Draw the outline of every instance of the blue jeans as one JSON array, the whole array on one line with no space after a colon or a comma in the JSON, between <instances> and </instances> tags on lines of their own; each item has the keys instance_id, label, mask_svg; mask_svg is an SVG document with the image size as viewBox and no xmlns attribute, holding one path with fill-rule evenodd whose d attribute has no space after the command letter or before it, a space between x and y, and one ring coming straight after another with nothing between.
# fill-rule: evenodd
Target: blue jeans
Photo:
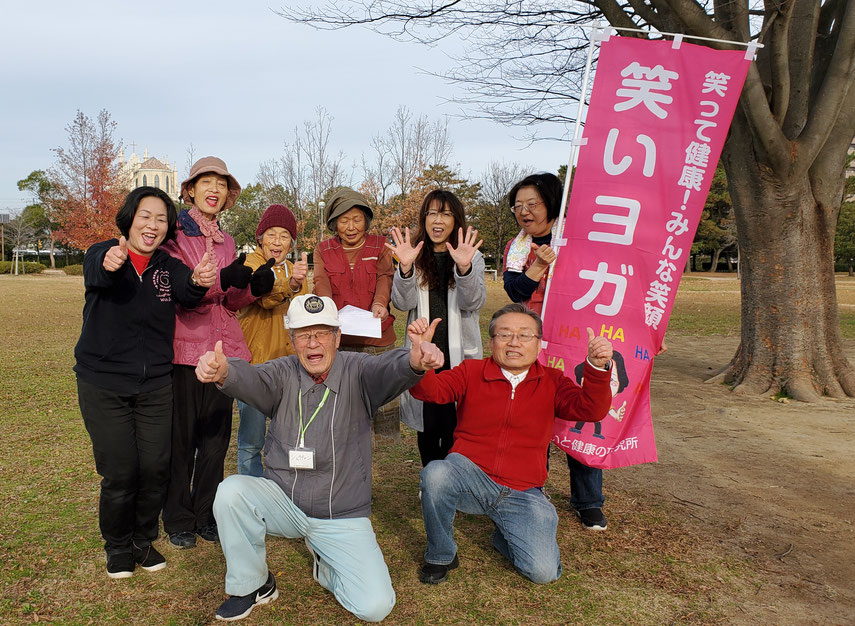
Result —
<instances>
[{"instance_id":1,"label":"blue jeans","mask_svg":"<svg viewBox=\"0 0 855 626\"><path fill-rule=\"evenodd\" d=\"M601 469L589 467L568 454L567 461L570 472L570 504L577 511L594 508L602 508L604 503L603 485L603 473Z\"/></svg>"},{"instance_id":2,"label":"blue jeans","mask_svg":"<svg viewBox=\"0 0 855 626\"><path fill-rule=\"evenodd\" d=\"M226 562L225 591L230 595L248 595L265 583L268 575L266 556L266 535L290 538L303 538L318 557L317 582L333 594L341 605L361 620L378 623L392 611L396 600L389 573L370 521L367 517L327 519L309 518L272 479L233 475L226 478L218 487L214 507L221 546Z\"/></svg>"},{"instance_id":3,"label":"blue jeans","mask_svg":"<svg viewBox=\"0 0 855 626\"><path fill-rule=\"evenodd\" d=\"M453 538L453 524L456 511L487 515L496 525L492 540L493 546L514 565L519 572L536 583L547 583L557 579L562 571L556 537L558 518L556 511L541 489L536 488L520 491L498 484L466 457L457 453L451 453L443 460L432 461L421 471L422 509L427 539L425 562L433 564L446 565L452 562L457 552L457 546Z\"/></svg>"},{"instance_id":4,"label":"blue jeans","mask_svg":"<svg viewBox=\"0 0 855 626\"><path fill-rule=\"evenodd\" d=\"M267 417L253 406L239 400L237 401L240 418L238 432L237 470L239 474L260 477L263 473L263 466L261 456L266 435Z\"/></svg>"}]
</instances>

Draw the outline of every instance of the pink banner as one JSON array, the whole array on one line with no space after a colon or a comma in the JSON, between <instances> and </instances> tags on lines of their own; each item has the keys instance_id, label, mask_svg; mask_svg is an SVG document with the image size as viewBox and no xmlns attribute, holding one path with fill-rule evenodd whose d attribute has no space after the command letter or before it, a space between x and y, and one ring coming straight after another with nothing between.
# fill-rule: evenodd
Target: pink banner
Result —
<instances>
[{"instance_id":1,"label":"pink banner","mask_svg":"<svg viewBox=\"0 0 855 626\"><path fill-rule=\"evenodd\" d=\"M649 385L654 355L660 346L705 201L749 65L745 51L719 51L693 44L614 37L602 44L585 129L562 238L553 243L560 246L544 314L545 348L539 359L578 381L587 351L586 326L612 341L615 353L612 371L613 402L609 415L597 424L557 421L553 441L572 456L592 467L609 468L657 461L650 407Z\"/></svg>"}]
</instances>

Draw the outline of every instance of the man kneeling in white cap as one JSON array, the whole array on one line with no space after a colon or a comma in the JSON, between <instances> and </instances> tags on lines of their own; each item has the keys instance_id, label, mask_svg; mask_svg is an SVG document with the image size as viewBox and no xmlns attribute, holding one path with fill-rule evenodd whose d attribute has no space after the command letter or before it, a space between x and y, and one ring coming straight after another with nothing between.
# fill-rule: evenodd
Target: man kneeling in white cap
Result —
<instances>
[{"instance_id":1,"label":"man kneeling in white cap","mask_svg":"<svg viewBox=\"0 0 855 626\"><path fill-rule=\"evenodd\" d=\"M294 298L285 319L297 354L253 366L239 358L226 358L220 345L200 357L196 372L201 382L216 382L224 392L272 416L264 448L266 468L262 477L231 475L219 485L213 509L227 566L225 588L230 597L217 609L216 619L235 620L248 616L254 607L278 598L275 580L266 563L265 535L304 539L314 558L314 580L333 593L340 604L363 621L382 621L395 605L395 594L384 558L375 538L370 519L372 462L371 417L376 409L417 383L424 372L442 366L442 352L432 344L413 341L412 349L400 348L375 356L337 350L340 341L338 313L332 299L311 294Z\"/></svg>"}]
</instances>

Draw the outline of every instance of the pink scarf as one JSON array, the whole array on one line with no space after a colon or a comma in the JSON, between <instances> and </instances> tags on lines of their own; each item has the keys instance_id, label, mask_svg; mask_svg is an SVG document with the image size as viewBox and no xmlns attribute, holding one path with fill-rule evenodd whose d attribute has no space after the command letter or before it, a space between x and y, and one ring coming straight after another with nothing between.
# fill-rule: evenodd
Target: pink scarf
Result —
<instances>
[{"instance_id":1,"label":"pink scarf","mask_svg":"<svg viewBox=\"0 0 855 626\"><path fill-rule=\"evenodd\" d=\"M216 265L217 263L217 256L214 250L213 243L224 243L224 237L222 232L216 219L208 220L195 205L188 212L189 216L196 222L206 240L206 250L211 261Z\"/></svg>"}]
</instances>

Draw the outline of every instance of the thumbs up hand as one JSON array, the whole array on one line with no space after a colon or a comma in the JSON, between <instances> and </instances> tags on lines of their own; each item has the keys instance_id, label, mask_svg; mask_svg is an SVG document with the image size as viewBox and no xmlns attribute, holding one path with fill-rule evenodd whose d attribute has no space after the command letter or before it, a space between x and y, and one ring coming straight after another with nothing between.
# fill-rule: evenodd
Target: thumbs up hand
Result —
<instances>
[{"instance_id":1,"label":"thumbs up hand","mask_svg":"<svg viewBox=\"0 0 855 626\"><path fill-rule=\"evenodd\" d=\"M220 284L223 292L227 291L229 287L233 286L239 289L244 289L249 284L252 274L252 269L244 265L244 261L246 257L246 253L241 253L239 257L229 265L220 270Z\"/></svg>"},{"instance_id":2,"label":"thumbs up hand","mask_svg":"<svg viewBox=\"0 0 855 626\"><path fill-rule=\"evenodd\" d=\"M611 342L604 337L595 337L594 332L591 327L587 327L588 343L588 359L594 367L605 368L612 358L613 350Z\"/></svg>"},{"instance_id":3,"label":"thumbs up hand","mask_svg":"<svg viewBox=\"0 0 855 626\"><path fill-rule=\"evenodd\" d=\"M209 351L199 357L198 363L195 372L198 380L203 383L222 383L227 377L229 369L229 364L223 352L222 341L217 341L215 345L214 351Z\"/></svg>"},{"instance_id":4,"label":"thumbs up hand","mask_svg":"<svg viewBox=\"0 0 855 626\"><path fill-rule=\"evenodd\" d=\"M112 272L116 271L122 267L128 256L127 240L124 236L120 236L118 245L109 248L102 263L105 270Z\"/></svg>"},{"instance_id":5,"label":"thumbs up hand","mask_svg":"<svg viewBox=\"0 0 855 626\"><path fill-rule=\"evenodd\" d=\"M203 256L199 263L193 270L193 279L197 285L208 288L212 287L215 283L217 270L216 265L210 260L207 251Z\"/></svg>"},{"instance_id":6,"label":"thumbs up hand","mask_svg":"<svg viewBox=\"0 0 855 626\"><path fill-rule=\"evenodd\" d=\"M257 268L250 278L250 289L253 296L259 297L268 293L272 290L275 282L275 274L271 268L276 262L275 258L270 258L265 264Z\"/></svg>"},{"instance_id":7,"label":"thumbs up hand","mask_svg":"<svg viewBox=\"0 0 855 626\"><path fill-rule=\"evenodd\" d=\"M439 368L444 364L444 356L441 350L430 342L441 319L436 317L429 325L426 318L419 318L411 323L407 328L407 335L411 341L410 364L413 369L419 371L426 371Z\"/></svg>"},{"instance_id":8,"label":"thumbs up hand","mask_svg":"<svg viewBox=\"0 0 855 626\"><path fill-rule=\"evenodd\" d=\"M306 278L308 273L308 266L307 253L302 251L300 260L294 263L290 284L292 291L298 291L303 282Z\"/></svg>"}]
</instances>

